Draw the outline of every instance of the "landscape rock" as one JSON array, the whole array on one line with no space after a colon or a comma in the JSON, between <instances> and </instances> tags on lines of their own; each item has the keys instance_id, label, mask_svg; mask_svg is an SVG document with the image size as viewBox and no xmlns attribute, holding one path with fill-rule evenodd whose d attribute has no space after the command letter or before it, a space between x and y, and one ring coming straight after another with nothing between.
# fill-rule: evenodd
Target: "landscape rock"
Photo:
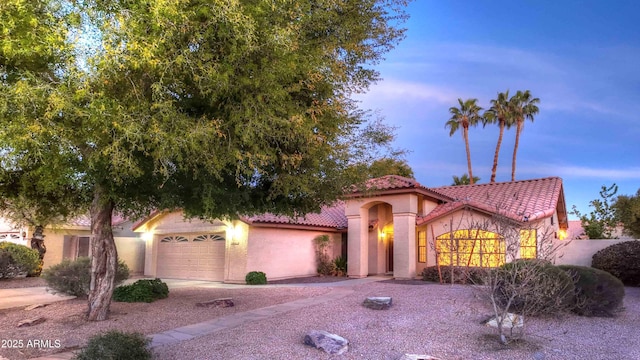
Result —
<instances>
[{"instance_id":1,"label":"landscape rock","mask_svg":"<svg viewBox=\"0 0 640 360\"><path fill-rule=\"evenodd\" d=\"M510 313L506 313L504 320L502 322L502 328L519 328L523 327L524 323L524 316L516 314ZM493 327L498 327L498 321L499 317L494 316L484 324Z\"/></svg>"},{"instance_id":2,"label":"landscape rock","mask_svg":"<svg viewBox=\"0 0 640 360\"><path fill-rule=\"evenodd\" d=\"M427 355L406 354L405 354L400 358L397 360L441 360L438 358Z\"/></svg>"},{"instance_id":3,"label":"landscape rock","mask_svg":"<svg viewBox=\"0 0 640 360\"><path fill-rule=\"evenodd\" d=\"M39 308L47 306L49 304L32 304L34 305L30 305L24 308L25 311L30 311Z\"/></svg>"},{"instance_id":4,"label":"landscape rock","mask_svg":"<svg viewBox=\"0 0 640 360\"><path fill-rule=\"evenodd\" d=\"M389 309L392 304L392 298L390 297L367 297L363 303L363 306L375 310L384 310Z\"/></svg>"},{"instance_id":5,"label":"landscape rock","mask_svg":"<svg viewBox=\"0 0 640 360\"><path fill-rule=\"evenodd\" d=\"M42 323L46 320L44 317L37 317L35 318L24 320L18 323L17 327L30 326L36 325Z\"/></svg>"},{"instance_id":6,"label":"landscape rock","mask_svg":"<svg viewBox=\"0 0 640 360\"><path fill-rule=\"evenodd\" d=\"M212 307L216 308L220 308L233 307L234 305L232 298L218 298L220 299L215 299L210 301L204 302L196 303L196 306L203 307L212 308Z\"/></svg>"},{"instance_id":7,"label":"landscape rock","mask_svg":"<svg viewBox=\"0 0 640 360\"><path fill-rule=\"evenodd\" d=\"M335 355L340 355L348 350L348 340L338 335L329 333L325 331L319 330L312 330L305 335L304 340L304 344L319 349L321 349L330 354Z\"/></svg>"}]
</instances>

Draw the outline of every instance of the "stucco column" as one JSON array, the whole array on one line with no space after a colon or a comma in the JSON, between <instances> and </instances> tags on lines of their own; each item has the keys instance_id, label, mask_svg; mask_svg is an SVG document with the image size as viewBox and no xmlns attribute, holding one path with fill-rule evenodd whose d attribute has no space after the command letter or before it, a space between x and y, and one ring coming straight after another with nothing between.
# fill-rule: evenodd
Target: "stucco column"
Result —
<instances>
[{"instance_id":1,"label":"stucco column","mask_svg":"<svg viewBox=\"0 0 640 360\"><path fill-rule=\"evenodd\" d=\"M393 256L394 264L393 273L395 279L413 279L416 274L416 230L415 226L416 218L416 214L409 212L393 213L394 233Z\"/></svg>"},{"instance_id":2,"label":"stucco column","mask_svg":"<svg viewBox=\"0 0 640 360\"><path fill-rule=\"evenodd\" d=\"M157 236L151 234L151 237L145 241L145 254L144 275L147 276L155 277L157 273L157 258L158 242L159 240Z\"/></svg>"},{"instance_id":3,"label":"stucco column","mask_svg":"<svg viewBox=\"0 0 640 360\"><path fill-rule=\"evenodd\" d=\"M348 221L348 267L347 271L348 277L355 278L360 278L368 276L368 213L360 211L360 215L347 215Z\"/></svg>"}]
</instances>

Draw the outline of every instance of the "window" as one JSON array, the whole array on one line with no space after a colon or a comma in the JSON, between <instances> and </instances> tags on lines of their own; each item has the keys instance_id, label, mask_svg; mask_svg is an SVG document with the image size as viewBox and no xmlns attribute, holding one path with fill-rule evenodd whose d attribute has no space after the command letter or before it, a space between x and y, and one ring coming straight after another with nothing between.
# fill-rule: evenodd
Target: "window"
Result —
<instances>
[{"instance_id":1,"label":"window","mask_svg":"<svg viewBox=\"0 0 640 360\"><path fill-rule=\"evenodd\" d=\"M178 236L167 236L161 239L160 242L166 243L167 242L188 242L188 239L182 236L176 235Z\"/></svg>"},{"instance_id":2,"label":"window","mask_svg":"<svg viewBox=\"0 0 640 360\"><path fill-rule=\"evenodd\" d=\"M446 233L441 235L436 238L436 251L438 264L444 266L448 265L469 267L495 267L500 266L505 263L505 243L503 238L498 234L492 232L481 230L457 230L451 233Z\"/></svg>"},{"instance_id":3,"label":"window","mask_svg":"<svg viewBox=\"0 0 640 360\"><path fill-rule=\"evenodd\" d=\"M520 258L525 259L533 259L537 257L537 233L535 229L531 230L520 230Z\"/></svg>"},{"instance_id":4,"label":"window","mask_svg":"<svg viewBox=\"0 0 640 360\"><path fill-rule=\"evenodd\" d=\"M193 240L194 242L213 241L224 241L225 239L223 236L215 234L211 234L207 235L200 235L194 238Z\"/></svg>"},{"instance_id":5,"label":"window","mask_svg":"<svg viewBox=\"0 0 640 360\"><path fill-rule=\"evenodd\" d=\"M427 244L426 236L426 231L419 231L418 234L418 262L422 263L426 263L427 257L427 250L426 246Z\"/></svg>"}]
</instances>

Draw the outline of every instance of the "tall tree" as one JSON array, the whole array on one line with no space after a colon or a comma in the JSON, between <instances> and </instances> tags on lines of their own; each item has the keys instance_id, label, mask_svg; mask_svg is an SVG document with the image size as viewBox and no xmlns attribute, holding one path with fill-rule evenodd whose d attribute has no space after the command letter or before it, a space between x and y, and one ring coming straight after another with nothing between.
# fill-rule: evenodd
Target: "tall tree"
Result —
<instances>
[{"instance_id":1,"label":"tall tree","mask_svg":"<svg viewBox=\"0 0 640 360\"><path fill-rule=\"evenodd\" d=\"M505 128L508 129L513 125L513 120L510 98L508 89L506 92L498 94L496 99L491 100L491 106L483 115L483 126L490 124L498 124L499 128L499 134L495 151L494 156L490 183L494 183L496 178L499 154Z\"/></svg>"},{"instance_id":2,"label":"tall tree","mask_svg":"<svg viewBox=\"0 0 640 360\"><path fill-rule=\"evenodd\" d=\"M516 126L516 137L514 147L512 162L512 168L511 181L515 181L516 164L516 160L520 137L524 126L525 118L533 122L534 120L534 115L538 114L539 110L537 105L541 100L538 98L533 98L529 90L525 90L524 92L519 91L510 99L510 103L512 110L513 119Z\"/></svg>"},{"instance_id":3,"label":"tall tree","mask_svg":"<svg viewBox=\"0 0 640 360\"><path fill-rule=\"evenodd\" d=\"M381 158L373 161L366 171L369 171L369 178L374 178L381 177L387 175L398 175L404 177L413 179L415 177L412 169L406 161L402 159L388 158Z\"/></svg>"},{"instance_id":4,"label":"tall tree","mask_svg":"<svg viewBox=\"0 0 640 360\"><path fill-rule=\"evenodd\" d=\"M453 181L451 185L453 186L464 185L469 185L471 184L471 180L468 175L469 174L463 174L463 175L459 177L454 175L455 176L452 176ZM473 184L474 184L480 181L480 177L474 176L473 179Z\"/></svg>"},{"instance_id":5,"label":"tall tree","mask_svg":"<svg viewBox=\"0 0 640 360\"><path fill-rule=\"evenodd\" d=\"M483 109L477 105L477 99L468 99L465 101L459 98L459 107L452 107L448 110L452 115L450 119L446 122L445 127L450 129L450 136L453 136L458 129L462 129L462 133L465 144L467 159L468 171L468 175L470 179L470 184L474 184L472 169L468 135L469 126L476 126L481 120L480 111Z\"/></svg>"},{"instance_id":6,"label":"tall tree","mask_svg":"<svg viewBox=\"0 0 640 360\"><path fill-rule=\"evenodd\" d=\"M618 187L615 183L608 187L603 185L599 193L601 199L595 199L589 202L589 206L594 208L589 214L582 214L574 204L571 213L577 216L580 220L586 235L591 239L610 239L615 237L615 232L617 225L616 213L613 205L615 201L614 197L618 191Z\"/></svg>"},{"instance_id":7,"label":"tall tree","mask_svg":"<svg viewBox=\"0 0 640 360\"><path fill-rule=\"evenodd\" d=\"M0 5L0 33L12 35L0 37L0 151L3 156L0 180L14 176L37 185L38 190L72 192L81 208L89 210L92 219L91 282L87 313L89 321L107 319L118 258L110 222L115 209L129 216L139 216L155 208L183 208L187 215L208 218L267 212L291 214L309 212L334 201L348 184L365 180L357 165L374 161L367 148L386 145L392 137L382 128L367 123L367 114L359 110L350 95L366 90L379 76L371 67L404 36L399 24L405 17L405 0L311 1L272 2L203 0L157 2L142 0L118 1L91 0L62 2L51 0L5 0ZM21 194L37 201L38 191Z\"/></svg>"}]
</instances>

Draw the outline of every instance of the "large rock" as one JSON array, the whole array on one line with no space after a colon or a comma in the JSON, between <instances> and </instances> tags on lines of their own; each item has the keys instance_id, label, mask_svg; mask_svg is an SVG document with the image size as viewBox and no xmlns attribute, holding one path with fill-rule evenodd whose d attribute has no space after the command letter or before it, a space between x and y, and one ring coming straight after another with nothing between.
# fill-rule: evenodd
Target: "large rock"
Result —
<instances>
[{"instance_id":1,"label":"large rock","mask_svg":"<svg viewBox=\"0 0 640 360\"><path fill-rule=\"evenodd\" d=\"M363 303L363 307L364 306L371 309L378 310L385 310L389 308L392 304L392 298L390 297L367 297Z\"/></svg>"},{"instance_id":2,"label":"large rock","mask_svg":"<svg viewBox=\"0 0 640 360\"><path fill-rule=\"evenodd\" d=\"M427 355L407 354L405 354L400 358L397 360L441 360L438 358Z\"/></svg>"},{"instance_id":3,"label":"large rock","mask_svg":"<svg viewBox=\"0 0 640 360\"><path fill-rule=\"evenodd\" d=\"M502 322L502 328L520 328L524 326L524 316L512 313L506 313ZM485 325L498 328L498 320L501 318L493 316L485 324Z\"/></svg>"},{"instance_id":4,"label":"large rock","mask_svg":"<svg viewBox=\"0 0 640 360\"><path fill-rule=\"evenodd\" d=\"M233 307L234 305L232 298L219 298L217 299L216 299L204 302L196 303L196 306L201 307L202 307L213 308L211 307L220 308Z\"/></svg>"},{"instance_id":5,"label":"large rock","mask_svg":"<svg viewBox=\"0 0 640 360\"><path fill-rule=\"evenodd\" d=\"M321 349L330 354L336 355L340 355L348 350L348 340L338 335L329 333L329 332L318 330L312 330L305 335L304 340L304 344L310 346Z\"/></svg>"}]
</instances>

